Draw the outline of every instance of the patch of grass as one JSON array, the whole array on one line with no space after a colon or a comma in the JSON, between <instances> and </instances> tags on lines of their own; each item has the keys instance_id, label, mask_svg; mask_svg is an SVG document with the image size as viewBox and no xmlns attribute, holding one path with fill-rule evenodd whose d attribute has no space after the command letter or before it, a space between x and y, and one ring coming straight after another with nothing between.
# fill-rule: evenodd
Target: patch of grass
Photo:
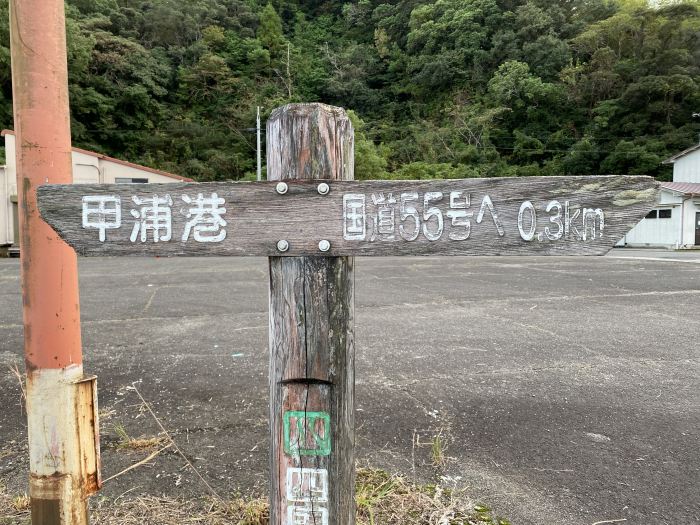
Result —
<instances>
[{"instance_id":1,"label":"patch of grass","mask_svg":"<svg viewBox=\"0 0 700 525\"><path fill-rule=\"evenodd\" d=\"M154 449L162 446L168 441L162 437L149 437L131 438L122 424L114 424L114 430L119 440L116 446L117 449L140 450Z\"/></svg>"},{"instance_id":2,"label":"patch of grass","mask_svg":"<svg viewBox=\"0 0 700 525\"><path fill-rule=\"evenodd\" d=\"M218 501L207 498L199 498L187 500L163 497L143 496L115 501L104 497L92 505L90 521L92 525L227 525L269 525L268 505L266 500L259 498L249 498L236 497L226 501Z\"/></svg>"},{"instance_id":3,"label":"patch of grass","mask_svg":"<svg viewBox=\"0 0 700 525\"><path fill-rule=\"evenodd\" d=\"M22 512L28 510L30 507L30 497L26 494L16 496L12 498L12 505L16 512Z\"/></svg>"},{"instance_id":4,"label":"patch of grass","mask_svg":"<svg viewBox=\"0 0 700 525\"><path fill-rule=\"evenodd\" d=\"M511 525L510 521L500 518L491 516L491 510L487 507L483 505L476 505L473 510L477 512L476 518L480 524L487 525Z\"/></svg>"},{"instance_id":5,"label":"patch of grass","mask_svg":"<svg viewBox=\"0 0 700 525\"><path fill-rule=\"evenodd\" d=\"M383 525L387 524L416 525L484 525L479 513L474 511L473 506L463 492L450 490L432 484L422 485L412 483L400 476L392 475L385 471L371 468L361 468L357 470L356 492L357 514L357 525Z\"/></svg>"},{"instance_id":6,"label":"patch of grass","mask_svg":"<svg viewBox=\"0 0 700 525\"><path fill-rule=\"evenodd\" d=\"M244 498L239 497L225 503L225 512L227 516L236 520L241 525L269 525L269 505L267 499L263 498L258 498L247 500Z\"/></svg>"},{"instance_id":7,"label":"patch of grass","mask_svg":"<svg viewBox=\"0 0 700 525\"><path fill-rule=\"evenodd\" d=\"M447 490L437 485L419 485L380 469L358 468L356 481L357 525L511 525L507 520L494 517L487 506L473 504L462 491ZM205 497L189 499L181 499L145 495L128 498L120 497L115 499L98 496L91 498L91 525L269 525L269 511L267 498L235 496L224 501ZM25 496L11 497L0 486L0 525L29 524L29 499Z\"/></svg>"},{"instance_id":8,"label":"patch of grass","mask_svg":"<svg viewBox=\"0 0 700 525\"><path fill-rule=\"evenodd\" d=\"M437 434L439 435L434 436L431 443L431 453L432 463L435 468L443 468L446 462L445 449L446 444L442 434Z\"/></svg>"},{"instance_id":9,"label":"patch of grass","mask_svg":"<svg viewBox=\"0 0 700 525\"><path fill-rule=\"evenodd\" d=\"M29 511L30 499L25 495L13 496L9 494L5 486L0 483L0 525L25 525L30 523L30 516Z\"/></svg>"}]
</instances>

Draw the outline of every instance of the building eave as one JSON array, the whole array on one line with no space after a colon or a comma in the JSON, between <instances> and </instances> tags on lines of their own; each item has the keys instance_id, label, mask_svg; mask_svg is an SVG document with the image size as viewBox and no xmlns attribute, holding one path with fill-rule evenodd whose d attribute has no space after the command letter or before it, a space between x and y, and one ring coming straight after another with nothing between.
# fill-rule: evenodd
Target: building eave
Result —
<instances>
[{"instance_id":1,"label":"building eave","mask_svg":"<svg viewBox=\"0 0 700 525\"><path fill-rule=\"evenodd\" d=\"M699 143L670 157L662 162L662 164L672 164L681 158L700 149L700 143Z\"/></svg>"}]
</instances>

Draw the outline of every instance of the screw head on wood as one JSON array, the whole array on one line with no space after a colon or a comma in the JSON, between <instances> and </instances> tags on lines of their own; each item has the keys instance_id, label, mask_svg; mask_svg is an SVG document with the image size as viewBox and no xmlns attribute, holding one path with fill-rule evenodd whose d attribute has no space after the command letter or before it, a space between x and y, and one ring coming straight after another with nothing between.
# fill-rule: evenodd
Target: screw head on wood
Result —
<instances>
[{"instance_id":1,"label":"screw head on wood","mask_svg":"<svg viewBox=\"0 0 700 525\"><path fill-rule=\"evenodd\" d=\"M322 195L326 195L330 192L330 188L328 184L326 183L320 183L317 189L319 194Z\"/></svg>"},{"instance_id":2,"label":"screw head on wood","mask_svg":"<svg viewBox=\"0 0 700 525\"><path fill-rule=\"evenodd\" d=\"M279 252L287 252L289 249L289 245L288 241L284 240L281 240L277 242L277 248Z\"/></svg>"},{"instance_id":3,"label":"screw head on wood","mask_svg":"<svg viewBox=\"0 0 700 525\"><path fill-rule=\"evenodd\" d=\"M279 182L276 186L276 190L278 194L283 195L287 193L288 191L288 187L287 183L283 182Z\"/></svg>"},{"instance_id":4,"label":"screw head on wood","mask_svg":"<svg viewBox=\"0 0 700 525\"><path fill-rule=\"evenodd\" d=\"M322 252L327 252L329 251L331 247L331 243L327 240L321 240L319 243L319 250Z\"/></svg>"}]
</instances>

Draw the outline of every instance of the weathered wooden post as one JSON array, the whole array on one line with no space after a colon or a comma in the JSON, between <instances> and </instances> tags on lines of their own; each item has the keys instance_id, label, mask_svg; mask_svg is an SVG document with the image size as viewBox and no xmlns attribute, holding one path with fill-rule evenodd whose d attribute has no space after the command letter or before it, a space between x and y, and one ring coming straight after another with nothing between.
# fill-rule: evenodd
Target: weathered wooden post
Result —
<instances>
[{"instance_id":1,"label":"weathered wooden post","mask_svg":"<svg viewBox=\"0 0 700 525\"><path fill-rule=\"evenodd\" d=\"M270 257L270 414L271 436L271 525L284 525L313 523L319 525L352 525L354 521L354 283L353 257ZM322 179L354 180L354 138L352 124L343 109L319 104L291 104L275 110L267 124L267 172L269 181ZM290 186L280 181L276 198L282 202L290 196ZM331 249L330 240L313 238L321 255ZM330 191L327 183L319 182L317 199L325 199ZM293 248L287 239L280 239L277 246L281 254ZM307 212L308 236L313 237L315 217ZM282 211L277 220L286 219Z\"/></svg>"},{"instance_id":2,"label":"weathered wooden post","mask_svg":"<svg viewBox=\"0 0 700 525\"><path fill-rule=\"evenodd\" d=\"M37 202L37 187L47 183L68 184L72 182L72 168L64 8L64 0L11 0L10 15L14 118L17 137L17 167L23 302L24 308L24 340L27 377L27 404L31 506L32 522L36 525L83 525L88 523L87 497L99 487L99 437L96 431L97 418L94 378L83 377L77 266L76 255L40 217Z\"/></svg>"}]
</instances>

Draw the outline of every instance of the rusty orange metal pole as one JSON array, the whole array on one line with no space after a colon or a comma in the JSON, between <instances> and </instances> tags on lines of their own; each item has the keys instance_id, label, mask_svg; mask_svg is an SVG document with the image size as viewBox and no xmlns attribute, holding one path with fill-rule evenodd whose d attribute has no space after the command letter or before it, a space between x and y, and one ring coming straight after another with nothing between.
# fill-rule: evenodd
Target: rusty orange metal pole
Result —
<instances>
[{"instance_id":1,"label":"rusty orange metal pole","mask_svg":"<svg viewBox=\"0 0 700 525\"><path fill-rule=\"evenodd\" d=\"M87 496L99 486L96 405L94 378L83 376L77 265L76 255L39 216L36 201L37 186L48 183L61 184L72 183L72 158L68 90L64 0L10 0L10 13L12 72L18 187L20 202L19 222L24 321L25 354L27 377L27 402L32 520L33 525L87 525Z\"/></svg>"}]
</instances>

